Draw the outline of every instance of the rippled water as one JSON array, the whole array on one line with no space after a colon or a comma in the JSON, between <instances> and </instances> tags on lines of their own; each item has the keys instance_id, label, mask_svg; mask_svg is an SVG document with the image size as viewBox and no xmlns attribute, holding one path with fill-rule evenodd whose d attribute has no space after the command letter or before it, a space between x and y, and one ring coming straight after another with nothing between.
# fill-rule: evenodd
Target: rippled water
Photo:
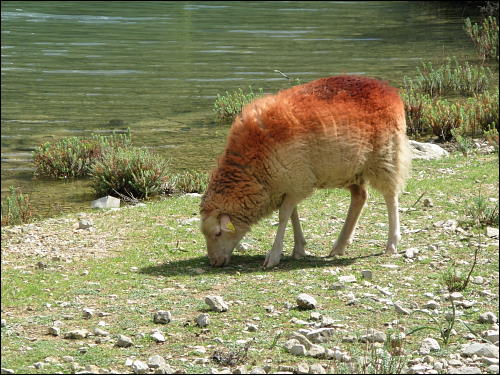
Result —
<instances>
[{"instance_id":1,"label":"rippled water","mask_svg":"<svg viewBox=\"0 0 500 375\"><path fill-rule=\"evenodd\" d=\"M438 59L447 56L473 55L473 48L463 29L463 20L453 12L420 2L89 2L26 2L8 1L1 4L2 61L1 124L2 150L2 195L11 184L31 193L39 209L47 213L86 207L92 197L85 181L72 182L32 181L31 151L40 143L66 136L84 136L94 132L105 133L130 127L135 144L149 147L171 159L174 168L210 169L216 156L223 148L227 127L215 124L212 108L216 94L251 85L270 93L286 86L286 82L276 69L304 82L328 75L351 73L380 77L399 86L403 76L413 74L420 59Z\"/></svg>"}]
</instances>

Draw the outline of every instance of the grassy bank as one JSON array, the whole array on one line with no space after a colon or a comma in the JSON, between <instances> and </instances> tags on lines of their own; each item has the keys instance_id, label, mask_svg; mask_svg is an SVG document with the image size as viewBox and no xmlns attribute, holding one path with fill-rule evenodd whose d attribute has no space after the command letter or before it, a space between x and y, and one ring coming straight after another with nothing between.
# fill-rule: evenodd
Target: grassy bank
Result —
<instances>
[{"instance_id":1,"label":"grassy bank","mask_svg":"<svg viewBox=\"0 0 500 375\"><path fill-rule=\"evenodd\" d=\"M346 215L349 199L346 192L338 190L321 190L298 206L310 256L300 261L289 258L293 241L290 229L286 237L285 257L278 267L267 272L260 267L274 237L276 216L262 220L244 240L247 250L235 253L230 266L222 269L211 269L207 263L204 240L197 226L199 196L186 195L116 211L86 213L94 226L89 230L77 229L78 218L74 215L51 219L21 227L2 228L2 317L7 325L2 328L2 367L25 373L67 373L91 364L110 371L132 372L125 364L127 357L147 362L149 355L160 354L173 368L190 373L203 373L226 365L211 359L214 353L248 349L240 364L248 368L267 365L275 372L281 364L295 366L300 362L320 363L345 371L343 364L330 360L296 357L285 351L283 345L288 334L304 327L295 318L311 322L311 312L295 309L295 299L299 293L308 293L318 300L317 312L337 320L336 332L326 347L338 346L355 358L367 351L367 345L359 342L343 342L346 336L358 336L373 328L387 333L404 332L431 323L421 316L398 314L393 307L376 298L385 298L400 302L409 309L420 307L430 299L425 293L433 293L440 305L437 319L444 320L443 314L451 308L443 296L442 277L453 268L464 275L470 268L475 245L480 239L479 265L472 276L483 276L483 284L471 283L463 293L465 299L474 301L472 308L458 307L463 319L479 333L490 326L478 323L478 315L490 310L498 315L498 241L484 235L486 229L476 219L479 199L489 207L498 206L498 156L473 154L466 158L457 153L448 158L436 161L416 161L405 194L401 196L403 237L399 251L418 248L418 258L382 256L387 234L386 210L381 196L372 191L355 239L346 256L338 259L325 259ZM436 358L446 358L457 351L470 332L462 325L457 324L449 345L432 354ZM424 337L440 338L437 332L422 330L404 339L405 361L420 355L415 353ZM79 328L94 331L100 321L106 322L101 328L109 332L107 337L92 336L81 340L63 339L64 332ZM206 295L221 295L229 304L229 311L222 313L209 312L204 300ZM166 325L154 324L152 316L158 310L171 310L173 321ZM332 290L330 286L346 275L354 275L358 282L345 284L345 290ZM135 345L127 349L114 346L118 333L131 337ZM210 325L204 329L195 325L194 320L202 312L209 313ZM458 230L449 230L434 223L451 219L458 220ZM61 320L61 336L49 336L46 329ZM155 328L163 333L166 341L159 345L150 336ZM361 279L361 270L372 270L373 280L368 282ZM83 308L95 309L95 315L89 319L82 317ZM246 329L248 322L257 325L255 333ZM382 288L392 293L389 297L382 295L377 288ZM356 303L350 305L350 292L356 297ZM433 202L424 206L425 197ZM398 268L385 268L388 263ZM265 309L272 304L275 310Z\"/></svg>"}]
</instances>

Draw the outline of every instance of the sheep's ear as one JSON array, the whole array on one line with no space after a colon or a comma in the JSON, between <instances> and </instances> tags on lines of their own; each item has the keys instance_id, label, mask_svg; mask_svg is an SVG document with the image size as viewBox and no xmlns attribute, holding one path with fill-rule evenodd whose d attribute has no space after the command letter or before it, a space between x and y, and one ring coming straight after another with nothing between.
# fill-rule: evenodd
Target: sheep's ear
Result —
<instances>
[{"instance_id":1,"label":"sheep's ear","mask_svg":"<svg viewBox=\"0 0 500 375\"><path fill-rule=\"evenodd\" d=\"M236 230L233 224L230 220L230 218L228 215L224 214L220 216L220 222L222 231L234 233L236 232Z\"/></svg>"}]
</instances>

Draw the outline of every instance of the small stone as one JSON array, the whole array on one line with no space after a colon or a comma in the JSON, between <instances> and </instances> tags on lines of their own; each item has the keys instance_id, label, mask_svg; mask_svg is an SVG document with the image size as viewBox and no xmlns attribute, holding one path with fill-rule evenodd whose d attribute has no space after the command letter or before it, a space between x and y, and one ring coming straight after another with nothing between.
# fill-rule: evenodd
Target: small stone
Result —
<instances>
[{"instance_id":1,"label":"small stone","mask_svg":"<svg viewBox=\"0 0 500 375\"><path fill-rule=\"evenodd\" d=\"M337 282L337 283L332 284L330 288L333 290L341 290L345 289L345 285L341 283Z\"/></svg>"},{"instance_id":2,"label":"small stone","mask_svg":"<svg viewBox=\"0 0 500 375\"><path fill-rule=\"evenodd\" d=\"M395 304L394 302L394 307L397 313L405 315L409 315L411 312L410 310L406 309L401 306L400 302L396 302Z\"/></svg>"},{"instance_id":3,"label":"small stone","mask_svg":"<svg viewBox=\"0 0 500 375\"><path fill-rule=\"evenodd\" d=\"M306 336L311 342L316 343L324 343L330 340L331 338L335 333L335 329L333 328L320 328L315 330L309 331L306 335Z\"/></svg>"},{"instance_id":4,"label":"small stone","mask_svg":"<svg viewBox=\"0 0 500 375\"><path fill-rule=\"evenodd\" d=\"M312 346L312 342L305 336L302 334L297 332L293 332L289 337L289 340L294 339L298 341L301 345L304 345L307 350Z\"/></svg>"},{"instance_id":5,"label":"small stone","mask_svg":"<svg viewBox=\"0 0 500 375\"><path fill-rule=\"evenodd\" d=\"M433 351L438 351L441 349L439 344L435 339L431 338L425 338L422 342L419 351L420 355L424 355L428 354Z\"/></svg>"},{"instance_id":6,"label":"small stone","mask_svg":"<svg viewBox=\"0 0 500 375\"><path fill-rule=\"evenodd\" d=\"M97 336L106 337L104 336L109 336L109 332L97 327L94 330L94 334Z\"/></svg>"},{"instance_id":7,"label":"small stone","mask_svg":"<svg viewBox=\"0 0 500 375\"><path fill-rule=\"evenodd\" d=\"M499 331L498 329L496 330L488 330L484 332L483 333L482 335L484 339L492 343L495 343L499 341Z\"/></svg>"},{"instance_id":8,"label":"small stone","mask_svg":"<svg viewBox=\"0 0 500 375\"><path fill-rule=\"evenodd\" d=\"M1 328L6 327L6 319L1 319Z\"/></svg>"},{"instance_id":9,"label":"small stone","mask_svg":"<svg viewBox=\"0 0 500 375\"><path fill-rule=\"evenodd\" d=\"M55 336L59 336L61 332L61 330L60 328L56 326L51 326L53 327L48 327L48 334Z\"/></svg>"},{"instance_id":10,"label":"small stone","mask_svg":"<svg viewBox=\"0 0 500 375\"><path fill-rule=\"evenodd\" d=\"M170 322L172 318L171 313L170 311L158 310L160 311L155 312L153 318L154 323L161 324L166 324Z\"/></svg>"},{"instance_id":11,"label":"small stone","mask_svg":"<svg viewBox=\"0 0 500 375\"><path fill-rule=\"evenodd\" d=\"M82 314L84 319L88 319L92 318L95 314L95 310L90 308L85 308L82 310Z\"/></svg>"},{"instance_id":12,"label":"small stone","mask_svg":"<svg viewBox=\"0 0 500 375\"><path fill-rule=\"evenodd\" d=\"M306 310L315 309L317 305L317 302L314 297L311 296L305 293L303 293L298 296L296 300L298 308L301 309Z\"/></svg>"},{"instance_id":13,"label":"small stone","mask_svg":"<svg viewBox=\"0 0 500 375\"><path fill-rule=\"evenodd\" d=\"M208 296L206 297L205 298L205 303L209 306L210 310L218 312L223 312L228 311L228 306L221 296Z\"/></svg>"},{"instance_id":14,"label":"small stone","mask_svg":"<svg viewBox=\"0 0 500 375\"><path fill-rule=\"evenodd\" d=\"M82 339L86 338L89 334L90 333L88 330L84 329L75 329L77 330L72 330L65 333L64 338L69 339Z\"/></svg>"},{"instance_id":15,"label":"small stone","mask_svg":"<svg viewBox=\"0 0 500 375\"><path fill-rule=\"evenodd\" d=\"M476 276L472 278L472 283L479 285L485 284L484 283L484 278L481 276Z\"/></svg>"},{"instance_id":16,"label":"small stone","mask_svg":"<svg viewBox=\"0 0 500 375\"><path fill-rule=\"evenodd\" d=\"M267 313L273 313L274 311L274 306L272 305L266 305L268 306L264 306L264 310L265 309Z\"/></svg>"},{"instance_id":17,"label":"small stone","mask_svg":"<svg viewBox=\"0 0 500 375\"><path fill-rule=\"evenodd\" d=\"M499 230L498 228L488 227L486 229L486 235L491 238L499 238Z\"/></svg>"},{"instance_id":18,"label":"small stone","mask_svg":"<svg viewBox=\"0 0 500 375\"><path fill-rule=\"evenodd\" d=\"M208 326L209 324L209 315L207 314L200 314L196 319L196 323L198 326L203 328Z\"/></svg>"},{"instance_id":19,"label":"small stone","mask_svg":"<svg viewBox=\"0 0 500 375\"><path fill-rule=\"evenodd\" d=\"M139 360L135 360L132 364L132 369L135 374L144 374L148 372L149 368L149 366L145 363Z\"/></svg>"},{"instance_id":20,"label":"small stone","mask_svg":"<svg viewBox=\"0 0 500 375\"><path fill-rule=\"evenodd\" d=\"M462 355L469 357L476 355L479 357L499 358L499 348L493 344L487 343L473 343L468 345L461 351Z\"/></svg>"},{"instance_id":21,"label":"small stone","mask_svg":"<svg viewBox=\"0 0 500 375\"><path fill-rule=\"evenodd\" d=\"M165 338L164 336L161 332L157 331L156 331L152 333L151 336L155 342L159 343L164 342L165 342Z\"/></svg>"},{"instance_id":22,"label":"small stone","mask_svg":"<svg viewBox=\"0 0 500 375\"><path fill-rule=\"evenodd\" d=\"M418 249L414 248L409 248L405 250L405 255L404 253L405 258L409 259L413 259L418 253Z\"/></svg>"},{"instance_id":23,"label":"small stone","mask_svg":"<svg viewBox=\"0 0 500 375\"><path fill-rule=\"evenodd\" d=\"M491 365L487 367L488 374L489 373L498 374L499 372L499 365Z\"/></svg>"},{"instance_id":24,"label":"small stone","mask_svg":"<svg viewBox=\"0 0 500 375\"><path fill-rule=\"evenodd\" d=\"M423 206L426 207L433 207L434 205L432 199L428 198L425 198L423 201Z\"/></svg>"},{"instance_id":25,"label":"small stone","mask_svg":"<svg viewBox=\"0 0 500 375\"><path fill-rule=\"evenodd\" d=\"M326 371L321 364L315 363L311 365L310 365L309 369L309 373L312 374L326 374Z\"/></svg>"},{"instance_id":26,"label":"small stone","mask_svg":"<svg viewBox=\"0 0 500 375\"><path fill-rule=\"evenodd\" d=\"M432 310L438 309L440 305L439 304L439 303L433 300L429 300L424 304L424 308Z\"/></svg>"},{"instance_id":27,"label":"small stone","mask_svg":"<svg viewBox=\"0 0 500 375\"><path fill-rule=\"evenodd\" d=\"M453 368L453 374L463 374L461 375L468 374L472 375L477 374L481 374L481 370L477 367L466 366L464 367Z\"/></svg>"},{"instance_id":28,"label":"small stone","mask_svg":"<svg viewBox=\"0 0 500 375\"><path fill-rule=\"evenodd\" d=\"M373 276L373 274L371 270L362 270L361 273L363 279L368 280L372 280Z\"/></svg>"},{"instance_id":29,"label":"small stone","mask_svg":"<svg viewBox=\"0 0 500 375\"><path fill-rule=\"evenodd\" d=\"M382 343L386 341L386 337L385 333L372 329L367 329L367 334L360 337L360 341L365 343L366 342L377 342Z\"/></svg>"},{"instance_id":30,"label":"small stone","mask_svg":"<svg viewBox=\"0 0 500 375\"><path fill-rule=\"evenodd\" d=\"M160 355L157 354L150 357L149 356L148 362L148 366L151 368L156 368L165 367L165 366L167 363L164 358Z\"/></svg>"},{"instance_id":31,"label":"small stone","mask_svg":"<svg viewBox=\"0 0 500 375\"><path fill-rule=\"evenodd\" d=\"M310 313L310 319L313 320L317 321L321 320L322 316L321 313L314 311Z\"/></svg>"},{"instance_id":32,"label":"small stone","mask_svg":"<svg viewBox=\"0 0 500 375\"><path fill-rule=\"evenodd\" d=\"M298 363L296 373L299 374L309 374L310 368L309 364L304 362Z\"/></svg>"},{"instance_id":33,"label":"small stone","mask_svg":"<svg viewBox=\"0 0 500 375\"><path fill-rule=\"evenodd\" d=\"M351 283L356 282L356 277L353 275L348 275L344 276L340 276L338 280L341 283Z\"/></svg>"},{"instance_id":34,"label":"small stone","mask_svg":"<svg viewBox=\"0 0 500 375\"><path fill-rule=\"evenodd\" d=\"M304 345L299 344L295 344L297 345L292 346L289 351L292 354L298 356L305 356L307 353L307 351Z\"/></svg>"},{"instance_id":35,"label":"small stone","mask_svg":"<svg viewBox=\"0 0 500 375\"><path fill-rule=\"evenodd\" d=\"M62 360L67 363L71 363L74 362L74 357L72 356L66 355L62 357Z\"/></svg>"},{"instance_id":36,"label":"small stone","mask_svg":"<svg viewBox=\"0 0 500 375\"><path fill-rule=\"evenodd\" d=\"M308 355L315 358L319 358L324 356L325 354L325 348L322 346L317 344L313 344L308 350Z\"/></svg>"},{"instance_id":37,"label":"small stone","mask_svg":"<svg viewBox=\"0 0 500 375\"><path fill-rule=\"evenodd\" d=\"M91 208L97 208L101 209L108 208L119 208L120 206L120 199L113 197L108 195L108 196L100 198L91 202Z\"/></svg>"},{"instance_id":38,"label":"small stone","mask_svg":"<svg viewBox=\"0 0 500 375\"><path fill-rule=\"evenodd\" d=\"M264 368L260 367L254 367L250 372L250 374L266 374L266 372ZM229 372L230 374L233 372Z\"/></svg>"},{"instance_id":39,"label":"small stone","mask_svg":"<svg viewBox=\"0 0 500 375\"><path fill-rule=\"evenodd\" d=\"M133 345L133 344L132 340L128 337L120 334L116 342L116 346L121 347L129 347Z\"/></svg>"},{"instance_id":40,"label":"small stone","mask_svg":"<svg viewBox=\"0 0 500 375\"><path fill-rule=\"evenodd\" d=\"M254 324L249 323L248 325L247 323L247 331L252 332L256 332L258 330L258 326Z\"/></svg>"},{"instance_id":41,"label":"small stone","mask_svg":"<svg viewBox=\"0 0 500 375\"><path fill-rule=\"evenodd\" d=\"M1 368L1 374L15 374L15 371L12 369L5 368Z\"/></svg>"},{"instance_id":42,"label":"small stone","mask_svg":"<svg viewBox=\"0 0 500 375\"><path fill-rule=\"evenodd\" d=\"M78 223L78 229L88 229L92 227L93 226L93 222L91 220L85 219L80 219Z\"/></svg>"},{"instance_id":43,"label":"small stone","mask_svg":"<svg viewBox=\"0 0 500 375\"><path fill-rule=\"evenodd\" d=\"M488 323L492 324L496 323L498 319L496 315L492 312L488 312L481 314L479 317L479 322L482 323Z\"/></svg>"}]
</instances>

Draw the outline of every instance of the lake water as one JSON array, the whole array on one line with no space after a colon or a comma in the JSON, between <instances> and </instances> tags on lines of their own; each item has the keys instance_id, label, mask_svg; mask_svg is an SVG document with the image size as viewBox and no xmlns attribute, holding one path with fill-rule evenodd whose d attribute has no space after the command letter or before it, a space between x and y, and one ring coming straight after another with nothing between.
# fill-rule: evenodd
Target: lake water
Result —
<instances>
[{"instance_id":1,"label":"lake water","mask_svg":"<svg viewBox=\"0 0 500 375\"><path fill-rule=\"evenodd\" d=\"M130 127L134 144L148 147L172 160L172 168L207 170L213 167L215 158L223 149L228 126L217 124L212 109L217 94L243 87L263 88L265 92L274 92L286 86L287 82L275 69L306 82L321 77L345 73L366 75L385 79L398 87L404 75L413 75L420 60L439 60L447 56L475 59L473 46L463 29L463 19L455 9L438 9L435 5L421 2L176 2L116 2L94 1L34 2L10 1L1 3L2 77L1 81L2 197L10 185L20 186L24 192L31 193L37 209L44 215L85 208L93 197L86 181L60 181L32 180L31 152L38 144L67 136L87 136L93 133L105 134Z\"/></svg>"}]
</instances>

